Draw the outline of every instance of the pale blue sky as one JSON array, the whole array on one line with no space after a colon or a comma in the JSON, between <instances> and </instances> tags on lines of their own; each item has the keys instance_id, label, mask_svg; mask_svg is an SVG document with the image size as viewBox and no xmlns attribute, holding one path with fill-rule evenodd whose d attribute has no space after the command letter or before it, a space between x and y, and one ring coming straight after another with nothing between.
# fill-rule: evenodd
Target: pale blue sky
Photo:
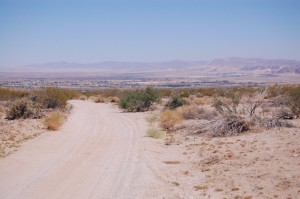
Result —
<instances>
[{"instance_id":1,"label":"pale blue sky","mask_svg":"<svg viewBox=\"0 0 300 199\"><path fill-rule=\"evenodd\" d=\"M62 61L88 63L103 61L158 61L179 59L186 60L210 60L214 58L219 58L235 56L245 57L282 58L300 60L300 0L138 0L98 0L4 0L0 0L0 67L6 67L38 63Z\"/></svg>"}]
</instances>

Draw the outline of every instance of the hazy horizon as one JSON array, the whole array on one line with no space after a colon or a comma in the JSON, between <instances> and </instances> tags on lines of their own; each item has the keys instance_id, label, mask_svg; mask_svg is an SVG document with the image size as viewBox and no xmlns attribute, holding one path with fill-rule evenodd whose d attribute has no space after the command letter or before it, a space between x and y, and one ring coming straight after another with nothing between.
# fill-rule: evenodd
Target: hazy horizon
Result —
<instances>
[{"instance_id":1,"label":"hazy horizon","mask_svg":"<svg viewBox=\"0 0 300 199\"><path fill-rule=\"evenodd\" d=\"M154 0L135 1L131 0L116 0L110 1L104 0L72 1L68 0L56 1L47 0L43 1L32 0L18 1L0 0L0 67L14 67L26 65L57 62L94 63L107 61L126 62L157 62L175 60L197 61L202 60L209 61L216 58L238 57L251 58L300 60L300 0L247 0L243 1L231 0L197 0L164 0L160 1Z\"/></svg>"}]
</instances>

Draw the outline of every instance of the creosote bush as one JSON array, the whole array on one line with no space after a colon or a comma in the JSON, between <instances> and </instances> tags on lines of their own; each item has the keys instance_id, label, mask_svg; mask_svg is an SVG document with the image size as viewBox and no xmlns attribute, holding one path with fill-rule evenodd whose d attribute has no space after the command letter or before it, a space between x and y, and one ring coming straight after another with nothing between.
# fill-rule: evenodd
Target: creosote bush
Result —
<instances>
[{"instance_id":1,"label":"creosote bush","mask_svg":"<svg viewBox=\"0 0 300 199\"><path fill-rule=\"evenodd\" d=\"M46 117L44 121L45 124L48 130L53 130L53 131L57 130L62 126L64 119L64 114L62 112L58 111L53 111L55 112L52 112L48 115Z\"/></svg>"},{"instance_id":2,"label":"creosote bush","mask_svg":"<svg viewBox=\"0 0 300 199\"><path fill-rule=\"evenodd\" d=\"M173 110L167 109L163 111L160 116L160 122L159 124L161 128L166 129L170 129L174 127L176 125L182 123L183 119L182 114L177 110Z\"/></svg>"},{"instance_id":3,"label":"creosote bush","mask_svg":"<svg viewBox=\"0 0 300 199\"><path fill-rule=\"evenodd\" d=\"M9 108L6 115L8 120L9 119L12 120L21 118L25 119L31 117L32 117L38 113L36 112L38 112L36 107L34 107L33 102L29 100L26 98L22 98L14 101Z\"/></svg>"},{"instance_id":4,"label":"creosote bush","mask_svg":"<svg viewBox=\"0 0 300 199\"><path fill-rule=\"evenodd\" d=\"M183 106L183 105L187 104L187 100L186 102L185 98L181 97L177 95L175 96L174 96L167 102L166 107L173 109Z\"/></svg>"},{"instance_id":5,"label":"creosote bush","mask_svg":"<svg viewBox=\"0 0 300 199\"><path fill-rule=\"evenodd\" d=\"M130 91L122 95L120 99L119 105L121 108L126 110L130 112L138 112L147 111L153 103L159 100L159 96L157 91L151 88L146 88L145 90L137 91Z\"/></svg>"},{"instance_id":6,"label":"creosote bush","mask_svg":"<svg viewBox=\"0 0 300 199\"><path fill-rule=\"evenodd\" d=\"M40 103L46 108L50 108L52 109L59 108L63 109L66 105L68 100L72 99L79 98L80 94L75 91L57 88L46 88L46 89L38 91L34 97L34 101L36 101Z\"/></svg>"},{"instance_id":7,"label":"creosote bush","mask_svg":"<svg viewBox=\"0 0 300 199\"><path fill-rule=\"evenodd\" d=\"M27 94L27 92L22 90L16 90L4 88L0 88L0 100L5 100L5 101L9 100L13 100L25 97Z\"/></svg>"}]
</instances>

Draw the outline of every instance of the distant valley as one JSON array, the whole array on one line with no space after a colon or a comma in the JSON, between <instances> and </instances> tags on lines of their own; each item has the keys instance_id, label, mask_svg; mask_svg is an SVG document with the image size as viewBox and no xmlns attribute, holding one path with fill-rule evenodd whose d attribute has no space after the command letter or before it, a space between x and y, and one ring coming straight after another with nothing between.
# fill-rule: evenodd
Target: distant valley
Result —
<instances>
[{"instance_id":1,"label":"distant valley","mask_svg":"<svg viewBox=\"0 0 300 199\"><path fill-rule=\"evenodd\" d=\"M10 87L26 87L64 86L70 88L92 88L97 87L108 88L112 87L121 88L137 88L146 86L165 87L194 87L211 85L212 86L239 84L250 84L291 83L300 83L300 61L293 60L277 59L245 58L232 57L230 58L215 59L210 61L189 61L177 60L162 62L115 62L111 61L95 63L82 63L58 62L29 65L12 68L0 68L0 85Z\"/></svg>"}]
</instances>

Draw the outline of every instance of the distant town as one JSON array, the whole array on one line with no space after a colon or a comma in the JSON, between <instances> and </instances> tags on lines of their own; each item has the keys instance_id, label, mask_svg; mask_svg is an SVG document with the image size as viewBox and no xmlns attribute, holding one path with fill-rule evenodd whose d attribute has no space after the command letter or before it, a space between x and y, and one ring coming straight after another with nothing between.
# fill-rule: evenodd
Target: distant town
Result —
<instances>
[{"instance_id":1,"label":"distant town","mask_svg":"<svg viewBox=\"0 0 300 199\"><path fill-rule=\"evenodd\" d=\"M237 83L226 80L206 81L191 81L165 80L167 81L153 79L145 80L68 80L36 79L27 79L25 80L0 80L0 87L4 87L22 89L36 89L48 87L56 87L72 89L81 90L113 89L135 89L144 88L150 86L156 88L185 88L208 87L231 86L239 86L237 85L245 86L249 86L264 85L267 83L255 83L251 82L243 83Z\"/></svg>"}]
</instances>

